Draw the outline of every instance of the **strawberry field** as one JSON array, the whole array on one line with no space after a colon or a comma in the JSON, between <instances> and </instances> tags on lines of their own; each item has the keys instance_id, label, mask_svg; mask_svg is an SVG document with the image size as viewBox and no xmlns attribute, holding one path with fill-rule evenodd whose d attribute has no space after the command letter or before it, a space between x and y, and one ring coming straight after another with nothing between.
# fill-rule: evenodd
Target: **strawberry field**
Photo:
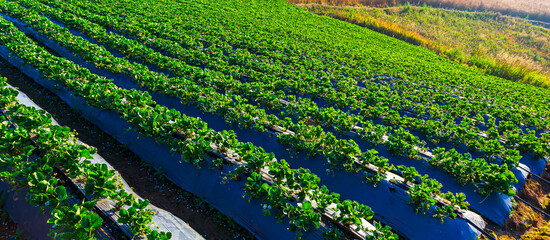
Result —
<instances>
[{"instance_id":1,"label":"strawberry field","mask_svg":"<svg viewBox=\"0 0 550 240\"><path fill-rule=\"evenodd\" d=\"M76 0L0 0L0 55L39 84L53 92L87 119L164 174L175 185L198 196L243 227L258 239L443 239L473 239L486 234L487 225L502 226L508 219L527 178L539 178L545 170L550 152L550 91L486 75L439 57L432 52L351 24L311 13L282 1L254 1ZM0 153L1 178L19 185L28 184L27 201L52 215L50 235L62 239L90 239L104 223L91 209L104 198L115 202L112 208L120 217L117 222L136 236L152 239L185 239L193 236L155 230L149 203L115 187L115 171L80 159L90 157L93 147L75 144L69 128L53 127L45 113L18 107L13 89L2 87L0 131L4 131ZM84 179L86 202L68 204L52 168L58 168L73 179ZM37 160L25 162L31 155Z\"/></svg>"}]
</instances>

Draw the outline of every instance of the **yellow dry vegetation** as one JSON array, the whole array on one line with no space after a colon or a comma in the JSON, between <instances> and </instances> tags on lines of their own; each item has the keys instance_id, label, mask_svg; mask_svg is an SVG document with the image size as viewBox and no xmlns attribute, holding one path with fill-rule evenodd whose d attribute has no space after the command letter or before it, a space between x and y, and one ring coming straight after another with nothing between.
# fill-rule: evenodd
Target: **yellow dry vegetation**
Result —
<instances>
[{"instance_id":1,"label":"yellow dry vegetation","mask_svg":"<svg viewBox=\"0 0 550 240\"><path fill-rule=\"evenodd\" d=\"M498 13L486 12L471 12L427 7L417 7L408 5L382 8L359 6L333 6L317 4L300 4L310 11L353 23L431 50L456 62L468 65L485 73L507 79L531 84L537 86L550 87L550 30L535 25L523 19L509 17Z\"/></svg>"},{"instance_id":2,"label":"yellow dry vegetation","mask_svg":"<svg viewBox=\"0 0 550 240\"><path fill-rule=\"evenodd\" d=\"M529 16L531 18L550 22L550 1L546 0L482 0L484 1L478 0L289 0L289 2L297 4L309 4L313 3L318 4L341 5L355 5L374 6L378 7L385 6L395 6L405 4L410 4L421 5L425 3L435 7L442 7L466 10L485 11L493 11L525 17Z\"/></svg>"}]
</instances>

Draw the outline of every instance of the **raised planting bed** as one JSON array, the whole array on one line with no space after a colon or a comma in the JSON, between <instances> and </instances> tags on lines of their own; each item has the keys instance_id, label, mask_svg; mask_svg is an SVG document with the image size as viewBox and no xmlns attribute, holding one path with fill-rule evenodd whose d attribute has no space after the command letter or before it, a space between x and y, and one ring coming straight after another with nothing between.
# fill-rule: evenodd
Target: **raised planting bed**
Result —
<instances>
[{"instance_id":1,"label":"raised planting bed","mask_svg":"<svg viewBox=\"0 0 550 240\"><path fill-rule=\"evenodd\" d=\"M410 200L403 189L385 181L387 189L383 187L377 188L369 184L361 184L363 175L353 175L345 177L348 182L359 183L354 185L344 184L338 184L338 181L333 181L331 174L327 174L321 161L309 162L296 161L292 159L288 161L294 166L304 167L310 169L319 176L323 176L322 183L328 186L331 190L336 191L346 197L368 205L372 204L374 209L380 209L382 213L377 213L376 218L396 229L400 234L414 238L438 239L446 232L453 232L457 238L469 238L481 234L476 228L483 228L484 224L482 219L473 212L464 212L460 215L470 220L459 219L449 220L442 225L439 219L430 217L435 213L433 209L428 211L427 215L418 214L407 204ZM30 28L19 22L18 26L32 35L63 56L75 61L80 64L89 68L94 72L113 78L117 85L133 89L139 89L139 86L123 75L110 73L104 70L98 69L94 66L81 60L69 51L55 42L45 38ZM178 110L192 116L198 116L215 129L226 129L231 126L210 114L205 114L181 103L181 99L165 95L159 92L151 92L153 99L158 103L165 106L174 107ZM261 133L243 129L235 129L240 140L250 141L280 156L290 159L287 151L279 144L275 142L275 138L270 138L274 133L265 132ZM395 219L409 219L413 222L418 223L419 227L410 227L403 224L401 220L396 221ZM378 197L374 198L359 193L375 189ZM387 202L399 203L402 208L388 208ZM138 149L151 148L151 146L141 145ZM353 188L360 189L355 194L351 194ZM421 229L432 229L427 231L417 231ZM400 191L389 191L396 188ZM121 126L114 129L123 129ZM477 226L472 226L472 221ZM297 160L304 156L298 156Z\"/></svg>"},{"instance_id":2,"label":"raised planting bed","mask_svg":"<svg viewBox=\"0 0 550 240\"><path fill-rule=\"evenodd\" d=\"M30 234L34 238L41 239L46 236L52 225L45 221L52 216L48 214L39 213L38 208L28 206L25 200L26 196L21 194L21 190L14 192L14 198L8 204L8 211L15 213L14 219L21 227L25 232ZM128 238L140 239L145 236L135 236L131 229L134 224L123 224L118 221L120 217L117 202L121 200L112 200L108 198L98 198L93 209L103 217L105 222L111 225L111 231L107 228L102 230L98 230L96 235L99 237L105 237L119 239L124 239L124 235ZM145 208L156 212L152 219L151 229L158 232L169 232L176 239L204 239L183 221L170 213L153 205L146 203ZM74 204L84 199L90 199L90 196L86 196L86 193L90 194L88 187L80 178L68 178L63 169L56 168L59 179L64 179L66 188L72 191L69 195L73 195L80 196L80 199L68 200ZM93 164L104 166L106 170L110 171L114 174L112 178L118 180L120 184L118 188L127 194L137 196L133 201L140 201L144 200L135 194L128 185L112 167L99 155L96 153L89 156L88 160ZM16 103L39 110L41 109L24 94L12 88L7 86L17 92ZM51 119L53 126L59 126L55 120ZM86 144L77 140L76 144L87 146Z\"/></svg>"}]
</instances>

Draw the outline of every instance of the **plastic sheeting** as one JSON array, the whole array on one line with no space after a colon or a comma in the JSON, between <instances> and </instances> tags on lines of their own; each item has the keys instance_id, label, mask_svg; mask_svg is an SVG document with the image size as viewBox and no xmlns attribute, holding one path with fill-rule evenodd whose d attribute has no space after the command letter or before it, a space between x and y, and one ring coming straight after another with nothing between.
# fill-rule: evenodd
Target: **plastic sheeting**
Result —
<instances>
[{"instance_id":1,"label":"plastic sheeting","mask_svg":"<svg viewBox=\"0 0 550 240\"><path fill-rule=\"evenodd\" d=\"M444 224L440 224L440 220L431 217L432 214L423 215L415 213L411 205L407 204L408 198L405 193L390 192L389 188L393 188L391 183L384 182L377 187L362 182L362 175L352 175L341 172L336 174L326 173L323 159L307 160L297 160L306 157L302 155L293 156L282 146L275 142L275 139L252 130L232 128L237 134L240 141L250 141L257 145L275 153L280 158L287 158L292 167L302 167L310 169L322 179L322 184L327 185L331 191L340 193L345 199L351 199L372 207L378 217L402 234L413 239L439 239L451 232L457 239L474 238L481 233L461 219L446 220ZM199 117L215 130L219 131L230 128L219 116L203 113L191 106L183 105L179 99L156 92L149 92L157 103L184 112L187 116ZM129 78L121 74L116 74L96 68L92 65L81 60L63 47L56 43L41 36L30 28L25 30L30 33L55 51L98 74L113 79L118 86L125 88L139 88ZM473 203L470 195L480 196L471 188L468 195L468 199L474 209L495 222L504 222L507 218L512 202L495 195L478 204L477 199ZM448 188L454 192L462 192L463 188L446 174L437 169L428 166L427 170L431 173L435 172L442 173L441 178L437 178L445 187L454 182L454 188ZM120 126L109 126L103 123L110 134L121 135ZM136 147L137 151L144 151L139 156L148 155L151 160L160 153L156 152L145 151L141 147ZM401 164L409 166L423 161L409 161ZM472 220L482 226L483 221L479 218ZM387 156L393 161L395 157ZM362 140L355 140L361 144ZM350 184L341 184L343 181ZM23 22L17 24L24 26ZM470 216L476 216L473 212ZM185 189L190 189L188 185Z\"/></svg>"},{"instance_id":2,"label":"plastic sheeting","mask_svg":"<svg viewBox=\"0 0 550 240\"><path fill-rule=\"evenodd\" d=\"M330 181L323 181L331 190L339 192L346 198L356 200L372 207L383 222L390 224L395 230L412 239L439 239L450 232L459 239L465 239L475 238L479 233L462 219L448 220L441 226L439 220L427 215L419 215L414 212L411 206L407 204L408 196L402 190L395 193L390 193L391 183L384 182L376 188L369 184L361 184L361 177L342 173L338 181L323 176ZM232 197L242 199L242 186L230 186L236 183L231 181L225 185L219 184L221 175L217 171L207 170L198 171L193 167L182 168L179 156L173 157L165 146L157 144L152 139L146 138L136 139L139 135L133 132L127 132L129 125L121 121L117 114L88 107L85 103L80 101L78 109L88 108L86 116L95 116L93 122L110 134L117 137L120 142L128 144L129 148L144 159L155 163L155 166L173 172L172 174L167 173L168 178L192 192L212 203L220 202L214 206L226 213L233 212L228 215L237 216L244 213L241 209L249 207L248 203L244 206L236 207L234 203L224 201L222 194L217 193L219 187L230 188L229 192L237 193ZM182 105L178 99L155 93L151 94L158 103L169 107L173 107L188 114L204 117L205 115L190 107ZM270 232L260 228L263 224L250 221L253 217L239 216L238 221L243 225L262 236L277 236L277 232ZM318 174L324 172L324 166L317 161L313 164L305 165L301 162L289 161L292 165L309 168ZM210 123L220 130L229 127L216 116L207 116ZM137 87L127 79L116 76L114 81L121 86L132 88ZM261 139L266 139L265 135L253 131L239 130L237 135L249 138L258 135L262 135ZM267 144L282 147L271 138ZM58 88L65 96L69 97L70 93ZM204 182L213 187L203 188ZM53 83L45 83L51 87ZM53 46L54 50L61 47ZM340 184L343 182L355 184ZM477 219L480 224L484 221ZM51 42L46 45L57 44ZM67 50L58 50L62 53ZM252 211L243 211L248 214ZM29 75L40 76L33 73ZM282 152L288 152L282 148ZM253 213L261 213L260 210Z\"/></svg>"},{"instance_id":3,"label":"plastic sheeting","mask_svg":"<svg viewBox=\"0 0 550 240\"><path fill-rule=\"evenodd\" d=\"M0 55L38 83L56 94L70 106L78 110L81 115L107 133L117 139L120 143L124 144L141 158L146 161L154 164L155 168L161 168L165 170L166 177L179 186L202 198L222 212L231 217L257 237L261 239L295 239L295 233L286 230L289 226L288 220L284 219L281 224L274 216L263 216L261 201L253 199L249 202L242 197L244 192L244 181L230 181L225 184L221 184L221 178L228 172L203 168L199 169L187 163L180 163L182 155L170 153L167 146L156 143L154 139L142 136L134 131L126 131L130 126L121 119L119 114L111 111L100 110L87 105L83 99L75 96L65 88L52 81L44 79L36 69L29 65L24 65L22 60L9 55L9 50L0 45ZM313 230L302 235L302 239L322 239L322 234L320 230Z\"/></svg>"},{"instance_id":4,"label":"plastic sheeting","mask_svg":"<svg viewBox=\"0 0 550 240\"><path fill-rule=\"evenodd\" d=\"M153 218L153 222L152 229L159 231L171 232L173 239L203 239L203 237L199 234L186 223L169 212L150 204L151 209L158 212ZM98 206L106 215L112 218L117 216L114 210L111 209L116 205L113 201L107 200L102 200L100 206ZM38 109L42 109L37 105L25 94L19 91L17 98L18 103ZM107 165L109 169L117 171L102 157L97 153L92 155L93 159L89 159L93 163L98 163ZM124 179L118 173L116 173L122 180L125 191L134 195L140 199L144 199L133 191ZM126 225L123 231L130 237L133 235ZM75 183L80 189L84 188L83 184ZM59 125L56 120L52 118L52 123L55 125ZM88 145L78 140L77 142L80 144ZM117 222L115 218L113 222Z\"/></svg>"},{"instance_id":5,"label":"plastic sheeting","mask_svg":"<svg viewBox=\"0 0 550 240\"><path fill-rule=\"evenodd\" d=\"M17 225L18 230L22 230L21 235L33 239L46 239L52 224L47 223L47 220L51 217L49 214L41 213L38 208L30 205L26 200L26 189L21 189L14 192L12 186L6 182L0 181L0 190L8 194L8 196L5 201L4 207L12 219Z\"/></svg>"}]
</instances>

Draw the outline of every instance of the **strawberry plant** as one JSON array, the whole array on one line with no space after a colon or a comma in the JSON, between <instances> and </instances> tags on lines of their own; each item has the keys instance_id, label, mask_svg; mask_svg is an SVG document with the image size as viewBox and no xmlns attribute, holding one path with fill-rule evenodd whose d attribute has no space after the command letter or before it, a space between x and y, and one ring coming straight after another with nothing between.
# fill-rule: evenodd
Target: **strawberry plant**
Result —
<instances>
[{"instance_id":1,"label":"strawberry plant","mask_svg":"<svg viewBox=\"0 0 550 240\"><path fill-rule=\"evenodd\" d=\"M339 203L337 208L341 211L337 214L336 219L341 222L350 227L355 224L356 231L361 230L366 230L362 228L361 219L369 220L375 215L369 207L362 205L357 204L359 203L352 201L346 200L341 203Z\"/></svg>"},{"instance_id":2,"label":"strawberry plant","mask_svg":"<svg viewBox=\"0 0 550 240\"><path fill-rule=\"evenodd\" d=\"M152 216L156 213L148 208L149 202L145 200L138 199L137 201L133 202L131 206L127 209L123 208L119 211L120 216L118 220L119 223L128 224L130 229L134 234L139 235L148 235L151 231L150 226L152 223Z\"/></svg>"},{"instance_id":3,"label":"strawberry plant","mask_svg":"<svg viewBox=\"0 0 550 240\"><path fill-rule=\"evenodd\" d=\"M279 218L285 216L284 209L293 198L301 202L288 210L295 219L312 219L303 201L315 201L318 210L326 210L331 203L340 203L339 196L319 186L319 179L309 171L291 168L283 161L277 162L274 155L250 143L240 143L233 132L214 132L200 118L192 118L153 101L151 95L175 98L205 114L220 116L228 124L261 132L269 130L279 143L326 160L330 170L344 170L349 174L362 174L368 182L378 183L395 167L373 150L360 150L355 138L395 154L426 161L464 184L471 183L482 194L500 193L514 194L512 186L517 180L510 170L520 164L522 153L544 158L550 153L547 136L527 129L544 130L550 128L548 91L483 75L441 59L429 52L359 29L352 30L338 21L321 21L277 1L244 7L240 1L204 1L205 7L196 7L194 2L134 1L94 2L47 0L0 1L0 12L17 19L97 68L126 78L142 88L133 90L120 89L109 79L102 78L73 63L51 55L7 22L1 22L0 44L25 63L39 70L41 74L85 100L88 105L120 114L134 131L168 146L172 153L182 155L182 162L222 169L225 159L236 159L239 164L229 177L236 180L249 174L245 187L249 196L262 199L265 214L276 211ZM133 199L109 185L114 180L105 172L87 173L85 165L73 164L78 157L88 158L92 151L75 147L60 147L70 134L66 128L40 134L37 148L41 151L55 146L65 149L38 160L43 165L60 164L75 177L89 174L87 192L94 193L94 198L108 196L120 199L119 210L133 204ZM467 202L462 196L439 192L440 183L419 174L412 168L396 166L402 173L414 206L423 211L435 206L436 218L455 218L453 209L464 209ZM36 132L17 130L8 133L2 148L16 155L35 150L24 141ZM3 175L12 178L24 175L24 165L11 156L3 159L0 166L17 170ZM296 27L278 14L258 16L264 10L275 9L298 19ZM37 128L50 120L41 115L26 123ZM266 169L276 179L270 184L260 180ZM432 158L420 138L435 145ZM448 151L437 146L447 142L454 144ZM379 226L374 236L389 237ZM74 35L67 29L78 29L86 38ZM448 204L434 203L435 196L443 198ZM239 9L218 14L213 9ZM467 147L468 153L456 152L457 147ZM481 158L472 159L472 153L481 154ZM334 38L336 30L346 33ZM324 32L310 26L323 26ZM13 116L18 122L26 116ZM66 28L56 24L49 19L62 23ZM194 11L177 11L186 8Z\"/></svg>"}]
</instances>

